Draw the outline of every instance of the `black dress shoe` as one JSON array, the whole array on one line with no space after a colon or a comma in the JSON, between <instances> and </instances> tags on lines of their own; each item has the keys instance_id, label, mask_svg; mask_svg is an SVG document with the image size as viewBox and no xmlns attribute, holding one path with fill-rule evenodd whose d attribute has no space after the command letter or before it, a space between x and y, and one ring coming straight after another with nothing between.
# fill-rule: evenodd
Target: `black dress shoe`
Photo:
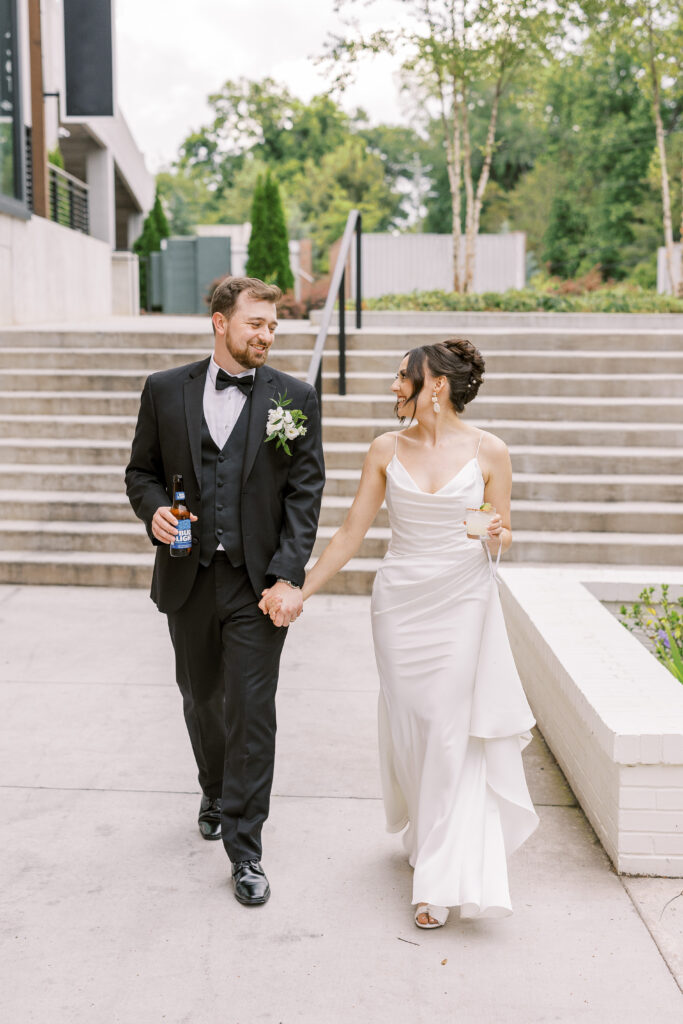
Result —
<instances>
[{"instance_id":1,"label":"black dress shoe","mask_svg":"<svg viewBox=\"0 0 683 1024\"><path fill-rule=\"evenodd\" d=\"M203 838L207 840L219 840L221 837L221 828L220 824L221 810L221 802L220 798L212 799L203 794L200 806L200 810L198 818L198 823L200 832Z\"/></svg>"},{"instance_id":2,"label":"black dress shoe","mask_svg":"<svg viewBox=\"0 0 683 1024\"><path fill-rule=\"evenodd\" d=\"M244 905L262 905L270 898L270 885L259 860L252 860L233 864L232 875L235 898Z\"/></svg>"}]
</instances>

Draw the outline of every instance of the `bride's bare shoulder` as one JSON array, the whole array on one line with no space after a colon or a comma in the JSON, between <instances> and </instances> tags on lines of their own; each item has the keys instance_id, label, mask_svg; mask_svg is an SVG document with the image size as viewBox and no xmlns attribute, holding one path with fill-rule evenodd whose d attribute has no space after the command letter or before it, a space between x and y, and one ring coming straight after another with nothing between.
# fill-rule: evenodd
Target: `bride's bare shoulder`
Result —
<instances>
[{"instance_id":1,"label":"bride's bare shoulder","mask_svg":"<svg viewBox=\"0 0 683 1024\"><path fill-rule=\"evenodd\" d=\"M502 439L488 431L482 430L480 443L478 449L478 457L481 464L486 468L485 473L510 472L510 457L508 447Z\"/></svg>"},{"instance_id":2,"label":"bride's bare shoulder","mask_svg":"<svg viewBox=\"0 0 683 1024\"><path fill-rule=\"evenodd\" d=\"M481 430L481 437L480 446L482 452L494 457L499 456L503 456L508 453L508 448L505 442L495 434L485 430Z\"/></svg>"},{"instance_id":3,"label":"bride's bare shoulder","mask_svg":"<svg viewBox=\"0 0 683 1024\"><path fill-rule=\"evenodd\" d=\"M376 437L372 442L368 451L368 457L379 464L384 465L388 463L395 452L397 435L401 431L390 431Z\"/></svg>"}]
</instances>

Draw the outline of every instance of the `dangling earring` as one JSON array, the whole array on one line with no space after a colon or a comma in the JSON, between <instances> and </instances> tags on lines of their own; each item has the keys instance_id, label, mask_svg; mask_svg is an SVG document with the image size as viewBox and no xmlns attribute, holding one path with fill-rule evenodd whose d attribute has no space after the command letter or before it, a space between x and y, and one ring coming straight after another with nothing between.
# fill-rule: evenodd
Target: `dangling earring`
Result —
<instances>
[{"instance_id":1,"label":"dangling earring","mask_svg":"<svg viewBox=\"0 0 683 1024\"><path fill-rule=\"evenodd\" d=\"M438 397L436 389L435 389L432 395L431 399L433 406L433 410L436 415L440 412L440 405L438 401Z\"/></svg>"}]
</instances>

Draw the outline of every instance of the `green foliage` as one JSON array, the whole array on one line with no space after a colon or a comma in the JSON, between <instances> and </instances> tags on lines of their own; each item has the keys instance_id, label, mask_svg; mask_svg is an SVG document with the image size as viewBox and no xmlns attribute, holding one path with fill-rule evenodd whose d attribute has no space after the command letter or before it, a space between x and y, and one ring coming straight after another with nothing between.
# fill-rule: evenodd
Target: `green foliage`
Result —
<instances>
[{"instance_id":1,"label":"green foliage","mask_svg":"<svg viewBox=\"0 0 683 1024\"><path fill-rule=\"evenodd\" d=\"M586 254L584 241L588 226L586 218L573 200L567 196L555 195L551 204L549 224L544 237L544 258L548 263L549 273L568 278L574 277Z\"/></svg>"},{"instance_id":2,"label":"green foliage","mask_svg":"<svg viewBox=\"0 0 683 1024\"><path fill-rule=\"evenodd\" d=\"M392 294L364 300L364 308L371 310L443 311L564 312L683 313L683 300L624 284L579 294L566 294L558 290L559 282L555 281L552 289L528 288L495 293L467 294L437 290L404 294Z\"/></svg>"},{"instance_id":3,"label":"green foliage","mask_svg":"<svg viewBox=\"0 0 683 1024\"><path fill-rule=\"evenodd\" d=\"M683 683L683 597L679 597L674 603L668 599L669 585L663 583L660 587L661 594L657 598L654 586L644 587L639 596L639 602L632 603L630 607L622 605L620 609L620 620L627 629L646 641L658 659L679 681Z\"/></svg>"},{"instance_id":4,"label":"green foliage","mask_svg":"<svg viewBox=\"0 0 683 1024\"><path fill-rule=\"evenodd\" d=\"M147 281L149 253L161 250L161 240L170 236L170 229L161 202L158 188L152 209L144 221L142 233L135 242L133 246L133 251L138 254L139 260L140 301L142 309L146 309L148 305Z\"/></svg>"},{"instance_id":5,"label":"green foliage","mask_svg":"<svg viewBox=\"0 0 683 1024\"><path fill-rule=\"evenodd\" d=\"M278 184L268 171L265 177L259 177L254 191L251 213L251 231L246 268L246 275L259 278L269 283L276 283L285 293L293 288L294 280L290 265L287 229Z\"/></svg>"}]
</instances>

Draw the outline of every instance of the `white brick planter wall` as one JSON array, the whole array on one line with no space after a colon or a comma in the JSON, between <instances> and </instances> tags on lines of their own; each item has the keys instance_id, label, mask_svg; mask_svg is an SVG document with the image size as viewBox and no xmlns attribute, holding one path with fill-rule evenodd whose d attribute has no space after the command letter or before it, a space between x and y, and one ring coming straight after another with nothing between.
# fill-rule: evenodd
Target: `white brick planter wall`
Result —
<instances>
[{"instance_id":1,"label":"white brick planter wall","mask_svg":"<svg viewBox=\"0 0 683 1024\"><path fill-rule=\"evenodd\" d=\"M508 567L501 571L501 594L515 659L540 728L605 849L620 873L683 877L683 687L599 602L603 600L625 602L636 600L643 586L665 582L672 584L671 596L683 593L683 572L679 569L531 569Z\"/></svg>"}]
</instances>

